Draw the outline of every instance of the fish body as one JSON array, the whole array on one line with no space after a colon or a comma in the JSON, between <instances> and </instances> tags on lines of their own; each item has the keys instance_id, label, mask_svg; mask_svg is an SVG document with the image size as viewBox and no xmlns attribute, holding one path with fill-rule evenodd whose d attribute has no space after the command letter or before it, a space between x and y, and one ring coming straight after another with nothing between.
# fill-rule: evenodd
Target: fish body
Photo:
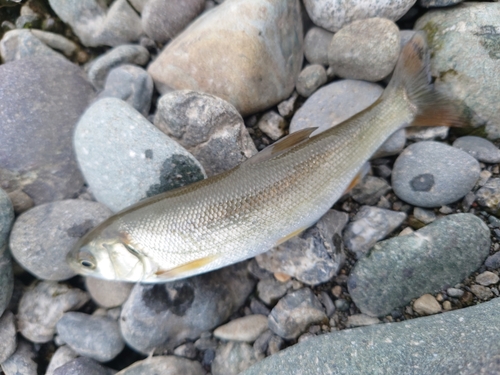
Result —
<instances>
[{"instance_id":1,"label":"fish body","mask_svg":"<svg viewBox=\"0 0 500 375\"><path fill-rule=\"evenodd\" d=\"M382 95L373 105L341 124L319 134L309 137L311 130L305 130L271 146L253 158L226 172L199 182L149 198L109 218L81 239L68 256L69 263L80 273L115 280L151 282L171 281L216 269L260 254L312 225L341 197L363 166L392 133L416 120L430 99L438 99L427 83L424 52L425 44L422 35L416 35L405 48L407 56L400 58L392 81ZM403 74L414 76L405 80Z\"/></svg>"}]
</instances>

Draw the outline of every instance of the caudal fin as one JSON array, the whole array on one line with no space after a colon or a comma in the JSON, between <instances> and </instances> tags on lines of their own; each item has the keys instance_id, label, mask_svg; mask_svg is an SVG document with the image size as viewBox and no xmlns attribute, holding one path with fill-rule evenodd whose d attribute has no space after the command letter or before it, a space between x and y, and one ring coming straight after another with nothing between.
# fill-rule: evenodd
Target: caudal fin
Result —
<instances>
[{"instance_id":1,"label":"caudal fin","mask_svg":"<svg viewBox=\"0 0 500 375\"><path fill-rule=\"evenodd\" d=\"M410 102L416 109L417 113L415 119L409 126L448 126L463 127L466 123L462 115L462 110L459 106L444 95L434 90L433 85L430 84L429 61L429 56L424 34L418 31L403 48L394 72L393 77L388 86L387 92L404 88L406 94Z\"/></svg>"}]
</instances>

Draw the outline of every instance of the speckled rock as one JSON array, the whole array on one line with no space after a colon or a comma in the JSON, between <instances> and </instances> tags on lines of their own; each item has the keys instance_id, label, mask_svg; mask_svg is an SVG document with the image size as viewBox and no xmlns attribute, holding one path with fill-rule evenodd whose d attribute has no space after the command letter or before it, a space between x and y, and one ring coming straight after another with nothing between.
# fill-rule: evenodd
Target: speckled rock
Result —
<instances>
[{"instance_id":1,"label":"speckled rock","mask_svg":"<svg viewBox=\"0 0 500 375\"><path fill-rule=\"evenodd\" d=\"M0 336L2 339L0 342L0 364L4 362L15 352L17 344L16 330L15 321L15 317L11 311L5 311L0 318ZM266 320L266 328L267 326L267 318Z\"/></svg>"},{"instance_id":2,"label":"speckled rock","mask_svg":"<svg viewBox=\"0 0 500 375\"><path fill-rule=\"evenodd\" d=\"M356 202L367 205L375 205L379 201L380 197L386 194L392 189L385 179L373 176L367 175L354 187L350 193L351 196Z\"/></svg>"},{"instance_id":3,"label":"speckled rock","mask_svg":"<svg viewBox=\"0 0 500 375\"><path fill-rule=\"evenodd\" d=\"M369 254L357 262L350 275L348 282L349 293L356 306L364 313L371 316L382 316L418 297L424 294L440 291L461 281L480 266L488 254L490 245L490 233L488 227L478 218L471 214L457 214L444 217L409 235L397 237L376 244ZM452 251L453 257L449 256Z\"/></svg>"},{"instance_id":4,"label":"speckled rock","mask_svg":"<svg viewBox=\"0 0 500 375\"><path fill-rule=\"evenodd\" d=\"M232 104L224 100L209 94L193 91L183 90L169 93L162 96L158 101L156 114L154 120L155 126L178 142L190 152L203 166L208 176L217 174L234 167L258 152L245 126L242 118Z\"/></svg>"},{"instance_id":5,"label":"speckled rock","mask_svg":"<svg viewBox=\"0 0 500 375\"><path fill-rule=\"evenodd\" d=\"M398 26L393 22L383 18L371 18L371 19L355 21L344 27L333 36L328 52L328 61L335 74L343 78L358 79L376 82L381 80L389 75L394 68L398 59L400 50L400 36Z\"/></svg>"},{"instance_id":6,"label":"speckled rock","mask_svg":"<svg viewBox=\"0 0 500 375\"><path fill-rule=\"evenodd\" d=\"M500 163L500 150L492 143L486 139L474 136L465 136L459 138L454 141L453 146L458 148L468 153L479 161L487 163Z\"/></svg>"},{"instance_id":7,"label":"speckled rock","mask_svg":"<svg viewBox=\"0 0 500 375\"><path fill-rule=\"evenodd\" d=\"M45 375L54 375L54 371L65 364L75 359L78 355L67 345L63 345L58 348L54 353L51 358L46 371Z\"/></svg>"},{"instance_id":8,"label":"speckled rock","mask_svg":"<svg viewBox=\"0 0 500 375\"><path fill-rule=\"evenodd\" d=\"M0 186L9 193L16 190L21 189L33 199L36 204L73 197L83 185L83 178L78 169L71 145L71 137L76 122L94 95L93 89L80 68L64 59L36 56L0 65L0 146Z\"/></svg>"},{"instance_id":9,"label":"speckled rock","mask_svg":"<svg viewBox=\"0 0 500 375\"><path fill-rule=\"evenodd\" d=\"M413 310L420 315L430 315L438 313L442 311L441 306L434 296L430 294L424 294L424 295L415 300L413 304Z\"/></svg>"},{"instance_id":10,"label":"speckled rock","mask_svg":"<svg viewBox=\"0 0 500 375\"><path fill-rule=\"evenodd\" d=\"M264 113L262 117L258 120L257 126L263 133L273 140L277 140L285 135L286 128L288 124L286 120L282 116L277 113L273 111L269 111Z\"/></svg>"},{"instance_id":11,"label":"speckled rock","mask_svg":"<svg viewBox=\"0 0 500 375\"><path fill-rule=\"evenodd\" d=\"M24 293L20 301L17 315L18 327L23 336L36 343L44 343L49 341L53 338L56 324L66 311L77 309L84 305L89 299L88 294L78 289L71 289L67 285L61 284L51 281L45 281L39 283Z\"/></svg>"},{"instance_id":12,"label":"speckled rock","mask_svg":"<svg viewBox=\"0 0 500 375\"><path fill-rule=\"evenodd\" d=\"M127 299L130 294L131 290L134 285L133 283L129 283L95 278L89 277L85 277L85 283L86 287L92 298L99 305L106 308L113 308L122 305Z\"/></svg>"},{"instance_id":13,"label":"speckled rock","mask_svg":"<svg viewBox=\"0 0 500 375\"><path fill-rule=\"evenodd\" d=\"M217 349L215 357L211 367L212 375L235 375L239 374L255 363L264 358L263 354L255 351L249 344L238 342L228 342L230 343L223 344Z\"/></svg>"},{"instance_id":14,"label":"speckled rock","mask_svg":"<svg viewBox=\"0 0 500 375\"><path fill-rule=\"evenodd\" d=\"M454 202L465 196L472 189L479 177L480 169L478 161L465 152L442 143L429 141L415 143L406 148L396 160L392 173L392 186L394 191L399 198L411 204L422 207L437 207Z\"/></svg>"},{"instance_id":15,"label":"speckled rock","mask_svg":"<svg viewBox=\"0 0 500 375\"><path fill-rule=\"evenodd\" d=\"M321 65L317 64L313 64L305 67L300 73L297 79L296 89L299 94L304 97L308 97L314 92L321 86L327 82L327 76L325 68Z\"/></svg>"},{"instance_id":16,"label":"speckled rock","mask_svg":"<svg viewBox=\"0 0 500 375\"><path fill-rule=\"evenodd\" d=\"M240 341L252 343L265 331L268 329L268 320L267 316L255 314L257 315L250 315L240 318L235 319L226 324L220 326L214 330L213 335L218 338L223 340Z\"/></svg>"},{"instance_id":17,"label":"speckled rock","mask_svg":"<svg viewBox=\"0 0 500 375\"><path fill-rule=\"evenodd\" d=\"M203 168L190 153L151 124L139 113L125 102L115 98L104 98L94 103L84 114L77 125L74 137L75 152L82 171L96 199L116 212L144 198L203 179L204 175Z\"/></svg>"},{"instance_id":18,"label":"speckled rock","mask_svg":"<svg viewBox=\"0 0 500 375\"><path fill-rule=\"evenodd\" d=\"M111 375L116 372L101 365L95 361L90 358L84 357L80 357L66 363L58 368L54 371L54 375Z\"/></svg>"},{"instance_id":19,"label":"speckled rock","mask_svg":"<svg viewBox=\"0 0 500 375\"><path fill-rule=\"evenodd\" d=\"M7 249L7 241L14 218L14 213L12 205L8 195L0 187L0 316L2 315L10 300L12 295L14 281L13 278L12 263L10 253Z\"/></svg>"},{"instance_id":20,"label":"speckled rock","mask_svg":"<svg viewBox=\"0 0 500 375\"><path fill-rule=\"evenodd\" d=\"M479 204L484 207L492 211L497 215L498 215L500 207L500 178L490 178L476 193L476 199Z\"/></svg>"},{"instance_id":21,"label":"speckled rock","mask_svg":"<svg viewBox=\"0 0 500 375\"><path fill-rule=\"evenodd\" d=\"M0 41L0 55L4 63L13 61L32 56L46 56L54 58L62 58L63 56L54 51L37 38L29 29L14 29L5 33Z\"/></svg>"},{"instance_id":22,"label":"speckled rock","mask_svg":"<svg viewBox=\"0 0 500 375\"><path fill-rule=\"evenodd\" d=\"M160 284L137 284L133 289L129 298L122 308L120 323L122 334L128 345L140 352L146 354L154 350L172 349L187 340L196 340L202 332L213 329L223 322L246 301L247 297L253 289L254 281L250 277L246 268L246 263L244 262L209 273L170 283Z\"/></svg>"},{"instance_id":23,"label":"speckled rock","mask_svg":"<svg viewBox=\"0 0 500 375\"><path fill-rule=\"evenodd\" d=\"M333 37L333 33L318 27L313 27L307 31L304 40L304 54L308 62L312 64L320 64L324 66L328 66L328 48Z\"/></svg>"},{"instance_id":24,"label":"speckled rock","mask_svg":"<svg viewBox=\"0 0 500 375\"><path fill-rule=\"evenodd\" d=\"M156 356L140 361L136 362L130 366L120 371L115 375L153 375L157 374L168 375L176 375L180 374L185 375L204 375L206 374L199 362L173 356Z\"/></svg>"},{"instance_id":25,"label":"speckled rock","mask_svg":"<svg viewBox=\"0 0 500 375\"><path fill-rule=\"evenodd\" d=\"M431 73L436 79L435 84L436 88L464 105L473 125L477 127L484 127L484 131L489 139L500 139L500 114L496 109L497 98L500 94L500 88L498 84L500 67L500 55L497 45L497 21L500 16L500 3L468 3L459 4L456 7L429 11L415 23L415 29L427 31L431 55Z\"/></svg>"},{"instance_id":26,"label":"speckled rock","mask_svg":"<svg viewBox=\"0 0 500 375\"><path fill-rule=\"evenodd\" d=\"M302 50L303 36L299 0L284 1L257 0L250 2L243 0L233 0L221 4L195 21L171 42L148 68L159 92L164 93L172 89L187 89L203 91L212 94L228 101L243 115L255 113L276 104L289 97L292 92L302 65L303 54Z\"/></svg>"},{"instance_id":27,"label":"speckled rock","mask_svg":"<svg viewBox=\"0 0 500 375\"><path fill-rule=\"evenodd\" d=\"M5 375L37 375L37 364L34 360L36 354L33 348L32 344L24 340L20 340L16 350L7 360L0 364L1 369Z\"/></svg>"}]
</instances>

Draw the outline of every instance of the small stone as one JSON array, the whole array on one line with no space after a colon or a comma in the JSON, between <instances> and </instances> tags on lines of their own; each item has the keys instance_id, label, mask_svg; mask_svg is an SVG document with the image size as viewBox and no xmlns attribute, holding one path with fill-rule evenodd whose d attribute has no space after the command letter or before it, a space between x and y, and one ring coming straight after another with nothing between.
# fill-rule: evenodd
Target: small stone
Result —
<instances>
[{"instance_id":1,"label":"small stone","mask_svg":"<svg viewBox=\"0 0 500 375\"><path fill-rule=\"evenodd\" d=\"M199 353L193 343L187 343L181 345L174 349L173 353L177 356L184 357L190 359L195 359Z\"/></svg>"},{"instance_id":2,"label":"small stone","mask_svg":"<svg viewBox=\"0 0 500 375\"><path fill-rule=\"evenodd\" d=\"M493 293L492 293L491 289L481 285L471 285L470 288L471 292L478 298L482 300L488 300L494 297Z\"/></svg>"},{"instance_id":3,"label":"small stone","mask_svg":"<svg viewBox=\"0 0 500 375\"><path fill-rule=\"evenodd\" d=\"M99 279L90 277L86 277L85 280L86 289L90 294L93 300L101 306L107 308L113 308L122 305L127 299L134 285L133 283L129 283L109 280Z\"/></svg>"},{"instance_id":4,"label":"small stone","mask_svg":"<svg viewBox=\"0 0 500 375\"><path fill-rule=\"evenodd\" d=\"M5 33L0 41L0 55L5 63L21 59L32 56L46 56L52 58L63 58L63 56L54 51L37 38L29 29L15 29Z\"/></svg>"},{"instance_id":5,"label":"small stone","mask_svg":"<svg viewBox=\"0 0 500 375\"><path fill-rule=\"evenodd\" d=\"M0 364L4 362L16 351L17 342L15 320L14 316L12 312L7 310L3 314L0 318L0 336L3 340L0 340ZM267 325L267 318L266 323Z\"/></svg>"},{"instance_id":6,"label":"small stone","mask_svg":"<svg viewBox=\"0 0 500 375\"><path fill-rule=\"evenodd\" d=\"M261 302L258 299L254 298L251 301L250 305L250 309L253 314L258 314L267 316L270 312L270 310Z\"/></svg>"},{"instance_id":7,"label":"small stone","mask_svg":"<svg viewBox=\"0 0 500 375\"><path fill-rule=\"evenodd\" d=\"M498 275L494 273L489 271L485 271L477 276L476 275L475 282L483 286L489 286L495 284L497 284L500 279Z\"/></svg>"},{"instance_id":8,"label":"small stone","mask_svg":"<svg viewBox=\"0 0 500 375\"><path fill-rule=\"evenodd\" d=\"M226 324L221 326L214 330L213 335L219 339L231 341L241 341L251 343L255 341L268 327L268 320L267 316L261 315L249 315L244 317L233 320Z\"/></svg>"},{"instance_id":9,"label":"small stone","mask_svg":"<svg viewBox=\"0 0 500 375\"><path fill-rule=\"evenodd\" d=\"M283 339L277 335L273 335L270 340L268 345L267 354L269 356L270 356L277 353L284 347L285 343Z\"/></svg>"},{"instance_id":10,"label":"small stone","mask_svg":"<svg viewBox=\"0 0 500 375\"><path fill-rule=\"evenodd\" d=\"M500 163L500 150L491 142L483 138L478 137L474 136L464 136L456 139L452 147L456 147L468 153L479 161L487 163Z\"/></svg>"},{"instance_id":11,"label":"small stone","mask_svg":"<svg viewBox=\"0 0 500 375\"><path fill-rule=\"evenodd\" d=\"M488 221L493 228L500 228L500 219L499 219L494 216L489 216L488 219Z\"/></svg>"},{"instance_id":12,"label":"small stone","mask_svg":"<svg viewBox=\"0 0 500 375\"><path fill-rule=\"evenodd\" d=\"M296 88L297 92L302 96L307 98L320 87L327 82L327 77L325 68L321 65L317 64L313 64L305 67L300 73L297 79Z\"/></svg>"},{"instance_id":13,"label":"small stone","mask_svg":"<svg viewBox=\"0 0 500 375\"><path fill-rule=\"evenodd\" d=\"M253 345L254 350L257 352L262 353L266 353L269 344L272 337L274 336L271 330L268 329L262 333L255 341Z\"/></svg>"},{"instance_id":14,"label":"small stone","mask_svg":"<svg viewBox=\"0 0 500 375\"><path fill-rule=\"evenodd\" d=\"M285 135L285 130L288 124L280 115L273 111L268 111L260 118L257 124L260 130L273 140L277 140Z\"/></svg>"},{"instance_id":15,"label":"small stone","mask_svg":"<svg viewBox=\"0 0 500 375\"><path fill-rule=\"evenodd\" d=\"M375 205L379 201L380 197L386 194L391 190L391 186L387 183L385 179L368 175L366 175L352 190L350 193L351 197L357 202L361 204L368 205Z\"/></svg>"},{"instance_id":16,"label":"small stone","mask_svg":"<svg viewBox=\"0 0 500 375\"><path fill-rule=\"evenodd\" d=\"M267 278L259 281L257 285L257 293L259 297L263 302L269 306L273 305L283 296L284 296L290 287L290 283L283 283L279 281L274 278Z\"/></svg>"},{"instance_id":17,"label":"small stone","mask_svg":"<svg viewBox=\"0 0 500 375\"><path fill-rule=\"evenodd\" d=\"M320 64L324 66L328 66L328 49L334 34L328 31L318 27L311 27L306 34L304 40L304 54L307 60L311 64Z\"/></svg>"},{"instance_id":18,"label":"small stone","mask_svg":"<svg viewBox=\"0 0 500 375\"><path fill-rule=\"evenodd\" d=\"M233 375L238 374L245 370L252 365L264 358L263 354L254 350L250 344L238 342L228 342L230 343L223 344L217 349L215 358L213 361L211 369L213 375Z\"/></svg>"},{"instance_id":19,"label":"small stone","mask_svg":"<svg viewBox=\"0 0 500 375\"><path fill-rule=\"evenodd\" d=\"M436 220L436 214L431 210L424 209L419 207L415 207L413 211L413 214L415 218L425 224L428 224Z\"/></svg>"},{"instance_id":20,"label":"small stone","mask_svg":"<svg viewBox=\"0 0 500 375\"><path fill-rule=\"evenodd\" d=\"M484 263L487 268L491 269L495 269L500 268L500 252L497 252L492 255L488 256L488 257Z\"/></svg>"},{"instance_id":21,"label":"small stone","mask_svg":"<svg viewBox=\"0 0 500 375\"><path fill-rule=\"evenodd\" d=\"M139 361L115 374L118 375L153 375L157 374L168 375L205 375L206 373L199 362L173 356L154 356L141 361Z\"/></svg>"},{"instance_id":22,"label":"small stone","mask_svg":"<svg viewBox=\"0 0 500 375\"><path fill-rule=\"evenodd\" d=\"M0 364L1 369L5 375L37 375L37 364L34 360L36 355L33 348L32 344L24 340L20 340L17 347L16 351L6 360Z\"/></svg>"},{"instance_id":23,"label":"small stone","mask_svg":"<svg viewBox=\"0 0 500 375\"><path fill-rule=\"evenodd\" d=\"M67 362L61 366L55 369L53 373L55 375L109 375L114 374L114 371L101 365L93 359L85 357L80 357Z\"/></svg>"},{"instance_id":24,"label":"small stone","mask_svg":"<svg viewBox=\"0 0 500 375\"><path fill-rule=\"evenodd\" d=\"M298 94L295 90L291 96L287 99L278 104L277 108L280 115L285 118L289 118L290 117L294 114L295 110L296 102L298 98Z\"/></svg>"},{"instance_id":25,"label":"small stone","mask_svg":"<svg viewBox=\"0 0 500 375\"><path fill-rule=\"evenodd\" d=\"M344 299L336 299L334 303L337 310L344 312L349 310L350 306L350 305L348 301Z\"/></svg>"},{"instance_id":26,"label":"small stone","mask_svg":"<svg viewBox=\"0 0 500 375\"><path fill-rule=\"evenodd\" d=\"M328 294L324 291L321 291L318 297L320 301L323 305L325 309L327 317L331 317L334 313L336 308L335 307L334 303Z\"/></svg>"},{"instance_id":27,"label":"small stone","mask_svg":"<svg viewBox=\"0 0 500 375\"><path fill-rule=\"evenodd\" d=\"M411 141L419 142L424 141L431 141L437 139L446 139L448 135L449 127L443 126L434 126L432 127L412 127L406 128L406 138Z\"/></svg>"},{"instance_id":28,"label":"small stone","mask_svg":"<svg viewBox=\"0 0 500 375\"><path fill-rule=\"evenodd\" d=\"M5 191L0 188L0 316L3 314L12 296L14 283L11 257L10 253L7 249L7 241L14 218L14 210L8 195Z\"/></svg>"},{"instance_id":29,"label":"small stone","mask_svg":"<svg viewBox=\"0 0 500 375\"><path fill-rule=\"evenodd\" d=\"M482 206L492 210L495 212L498 212L500 205L500 178L492 178L486 183L476 193L476 201Z\"/></svg>"},{"instance_id":30,"label":"small stone","mask_svg":"<svg viewBox=\"0 0 500 375\"><path fill-rule=\"evenodd\" d=\"M442 303L443 309L444 311L448 311L452 310L452 305L450 301L447 300Z\"/></svg>"},{"instance_id":31,"label":"small stone","mask_svg":"<svg viewBox=\"0 0 500 375\"><path fill-rule=\"evenodd\" d=\"M53 375L55 370L67 363L77 358L78 355L67 345L63 345L58 348L53 354L46 371L45 375Z\"/></svg>"},{"instance_id":32,"label":"small stone","mask_svg":"<svg viewBox=\"0 0 500 375\"><path fill-rule=\"evenodd\" d=\"M413 304L413 310L420 315L430 315L435 314L441 312L441 306L437 300L430 294L425 294L418 298Z\"/></svg>"},{"instance_id":33,"label":"small stone","mask_svg":"<svg viewBox=\"0 0 500 375\"><path fill-rule=\"evenodd\" d=\"M455 298L460 298L464 293L464 291L460 289L454 288L448 288L447 291L448 296Z\"/></svg>"},{"instance_id":34,"label":"small stone","mask_svg":"<svg viewBox=\"0 0 500 375\"><path fill-rule=\"evenodd\" d=\"M451 207L447 206L442 206L439 210L440 213L446 215L453 213L454 210Z\"/></svg>"},{"instance_id":35,"label":"small stone","mask_svg":"<svg viewBox=\"0 0 500 375\"><path fill-rule=\"evenodd\" d=\"M354 327L367 326L380 323L380 320L376 318L363 314L358 314L354 315L350 315L347 320L346 327Z\"/></svg>"},{"instance_id":36,"label":"small stone","mask_svg":"<svg viewBox=\"0 0 500 375\"><path fill-rule=\"evenodd\" d=\"M403 229L398 235L399 236L404 236L414 233L414 231L411 227L407 227Z\"/></svg>"},{"instance_id":37,"label":"small stone","mask_svg":"<svg viewBox=\"0 0 500 375\"><path fill-rule=\"evenodd\" d=\"M490 171L486 170L482 170L480 174L480 177L476 184L479 186L484 186L490 178L492 175L492 173Z\"/></svg>"},{"instance_id":38,"label":"small stone","mask_svg":"<svg viewBox=\"0 0 500 375\"><path fill-rule=\"evenodd\" d=\"M8 195L12 203L16 215L20 215L34 206L34 203L32 199L25 193L21 190L19 189L9 193Z\"/></svg>"},{"instance_id":39,"label":"small stone","mask_svg":"<svg viewBox=\"0 0 500 375\"><path fill-rule=\"evenodd\" d=\"M51 48L62 52L65 56L70 57L74 56L79 50L78 44L70 40L59 34L54 33L40 30L36 29L31 29L30 32L35 36L42 42Z\"/></svg>"},{"instance_id":40,"label":"small stone","mask_svg":"<svg viewBox=\"0 0 500 375\"><path fill-rule=\"evenodd\" d=\"M342 287L339 285L337 285L333 287L331 291L334 297L335 296L336 298L340 298L340 297L342 294Z\"/></svg>"}]
</instances>

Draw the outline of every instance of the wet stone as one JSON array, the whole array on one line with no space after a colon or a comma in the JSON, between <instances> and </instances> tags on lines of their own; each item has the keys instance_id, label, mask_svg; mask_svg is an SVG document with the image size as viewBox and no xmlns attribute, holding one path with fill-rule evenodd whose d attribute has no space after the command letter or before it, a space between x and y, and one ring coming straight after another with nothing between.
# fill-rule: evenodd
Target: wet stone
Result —
<instances>
[{"instance_id":1,"label":"wet stone","mask_svg":"<svg viewBox=\"0 0 500 375\"><path fill-rule=\"evenodd\" d=\"M350 193L351 197L356 201L361 204L370 205L375 205L379 201L380 197L384 195L390 191L391 187L385 179L368 175L367 175L354 187Z\"/></svg>"},{"instance_id":2,"label":"wet stone","mask_svg":"<svg viewBox=\"0 0 500 375\"><path fill-rule=\"evenodd\" d=\"M13 312L6 310L0 318L0 336L3 340L0 340L0 364L4 362L15 352L17 344L15 318ZM267 319L266 322L267 325Z\"/></svg>"},{"instance_id":3,"label":"wet stone","mask_svg":"<svg viewBox=\"0 0 500 375\"><path fill-rule=\"evenodd\" d=\"M317 64L313 64L305 67L300 73L297 79L296 89L299 94L304 97L308 97L314 92L321 86L327 82L327 76L325 68L321 65Z\"/></svg>"},{"instance_id":4,"label":"wet stone","mask_svg":"<svg viewBox=\"0 0 500 375\"><path fill-rule=\"evenodd\" d=\"M494 297L493 292L488 288L484 286L480 285L472 285L470 288L471 292L478 298L481 300L488 300Z\"/></svg>"},{"instance_id":5,"label":"wet stone","mask_svg":"<svg viewBox=\"0 0 500 375\"><path fill-rule=\"evenodd\" d=\"M37 363L34 361L36 354L33 348L32 344L24 340L20 340L18 344L15 352L6 360L2 363L0 365L1 370L3 371L5 375L37 375Z\"/></svg>"},{"instance_id":6,"label":"wet stone","mask_svg":"<svg viewBox=\"0 0 500 375\"><path fill-rule=\"evenodd\" d=\"M258 128L266 135L273 140L277 140L285 135L285 131L288 124L282 116L273 111L268 111L260 118L257 124Z\"/></svg>"},{"instance_id":7,"label":"wet stone","mask_svg":"<svg viewBox=\"0 0 500 375\"><path fill-rule=\"evenodd\" d=\"M103 366L94 360L90 358L84 357L80 357L67 362L61 366L55 369L53 373L55 375L111 375L115 373L114 371L110 369Z\"/></svg>"},{"instance_id":8,"label":"wet stone","mask_svg":"<svg viewBox=\"0 0 500 375\"><path fill-rule=\"evenodd\" d=\"M204 375L206 374L199 362L173 356L157 356L138 361L117 373L116 375L154 375L158 374L167 375L175 375L179 374L186 375Z\"/></svg>"},{"instance_id":9,"label":"wet stone","mask_svg":"<svg viewBox=\"0 0 500 375\"><path fill-rule=\"evenodd\" d=\"M109 308L120 306L126 301L134 285L133 283L129 283L116 281L99 279L90 277L86 277L85 280L86 289L90 294L93 300L102 307Z\"/></svg>"},{"instance_id":10,"label":"wet stone","mask_svg":"<svg viewBox=\"0 0 500 375\"><path fill-rule=\"evenodd\" d=\"M78 355L67 345L63 345L58 348L53 354L46 371L45 375L54 375L55 370L67 363L76 359Z\"/></svg>"},{"instance_id":11,"label":"wet stone","mask_svg":"<svg viewBox=\"0 0 500 375\"><path fill-rule=\"evenodd\" d=\"M235 375L240 373L245 370L253 364L264 358L263 354L254 350L250 344L238 342L228 342L230 343L223 344L217 349L215 357L212 364L211 370L213 375Z\"/></svg>"},{"instance_id":12,"label":"wet stone","mask_svg":"<svg viewBox=\"0 0 500 375\"><path fill-rule=\"evenodd\" d=\"M306 34L304 40L304 54L307 60L311 64L320 64L324 66L328 66L328 48L334 34L326 30L322 29L318 27L311 27Z\"/></svg>"},{"instance_id":13,"label":"wet stone","mask_svg":"<svg viewBox=\"0 0 500 375\"><path fill-rule=\"evenodd\" d=\"M413 304L413 310L420 315L430 315L435 314L441 312L441 306L434 296L430 294L425 294L418 298Z\"/></svg>"},{"instance_id":14,"label":"wet stone","mask_svg":"<svg viewBox=\"0 0 500 375\"><path fill-rule=\"evenodd\" d=\"M268 328L268 320L267 316L261 315L250 315L233 320L226 324L218 327L214 331L214 336L222 340L235 341L240 341L252 343Z\"/></svg>"},{"instance_id":15,"label":"wet stone","mask_svg":"<svg viewBox=\"0 0 500 375\"><path fill-rule=\"evenodd\" d=\"M497 284L500 279L498 275L494 273L489 271L485 271L477 276L476 275L475 282L483 286L487 286L495 284Z\"/></svg>"},{"instance_id":16,"label":"wet stone","mask_svg":"<svg viewBox=\"0 0 500 375\"><path fill-rule=\"evenodd\" d=\"M491 142L483 138L478 137L474 136L465 136L459 138L453 143L453 147L458 148L468 153L479 161L487 163L500 163L500 150Z\"/></svg>"}]
</instances>

